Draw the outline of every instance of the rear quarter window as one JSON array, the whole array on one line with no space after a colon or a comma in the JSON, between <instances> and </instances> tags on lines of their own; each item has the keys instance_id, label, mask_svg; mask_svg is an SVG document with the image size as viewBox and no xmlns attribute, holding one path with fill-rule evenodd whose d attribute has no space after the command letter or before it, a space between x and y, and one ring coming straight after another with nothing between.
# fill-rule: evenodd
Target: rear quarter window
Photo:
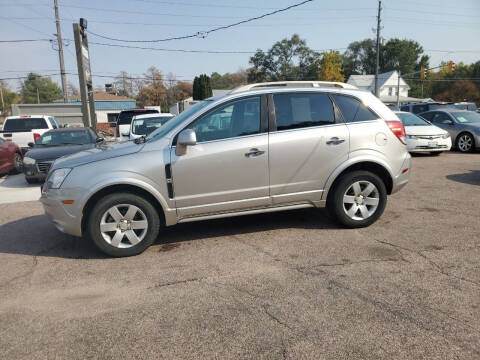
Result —
<instances>
[{"instance_id":1,"label":"rear quarter window","mask_svg":"<svg viewBox=\"0 0 480 360\"><path fill-rule=\"evenodd\" d=\"M337 95L333 95L333 97L342 114L346 123L354 122L360 122L365 121L374 120L379 117L371 111L371 110L358 100L354 98L349 96Z\"/></svg>"},{"instance_id":2,"label":"rear quarter window","mask_svg":"<svg viewBox=\"0 0 480 360\"><path fill-rule=\"evenodd\" d=\"M30 131L34 129L48 129L48 126L44 118L16 118L12 119L6 119L3 130L6 131Z\"/></svg>"}]
</instances>

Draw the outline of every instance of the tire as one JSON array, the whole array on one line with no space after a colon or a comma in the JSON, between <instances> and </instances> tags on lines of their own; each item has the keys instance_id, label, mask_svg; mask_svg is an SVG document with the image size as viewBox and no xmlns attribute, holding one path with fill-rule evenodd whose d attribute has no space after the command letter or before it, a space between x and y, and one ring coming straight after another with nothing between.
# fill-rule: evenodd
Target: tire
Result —
<instances>
[{"instance_id":1,"label":"tire","mask_svg":"<svg viewBox=\"0 0 480 360\"><path fill-rule=\"evenodd\" d=\"M36 184L38 182L37 179L33 178L25 177L27 183L30 184Z\"/></svg>"},{"instance_id":2,"label":"tire","mask_svg":"<svg viewBox=\"0 0 480 360\"><path fill-rule=\"evenodd\" d=\"M376 175L367 171L353 171L342 175L328 195L327 204L327 208L336 221L347 228L359 228L368 226L375 222L382 214L385 208L387 201L387 196L386 187L383 181Z\"/></svg>"},{"instance_id":3,"label":"tire","mask_svg":"<svg viewBox=\"0 0 480 360\"><path fill-rule=\"evenodd\" d=\"M154 206L145 198L129 193L113 193L102 198L96 203L88 217L86 228L86 233L101 252L113 257L125 257L139 254L146 250L156 239L158 235L160 226L160 221L158 213Z\"/></svg>"},{"instance_id":4,"label":"tire","mask_svg":"<svg viewBox=\"0 0 480 360\"><path fill-rule=\"evenodd\" d=\"M22 158L21 154L15 152L13 162L13 167L11 171L12 174L19 174L19 173L23 172L23 165Z\"/></svg>"},{"instance_id":5,"label":"tire","mask_svg":"<svg viewBox=\"0 0 480 360\"><path fill-rule=\"evenodd\" d=\"M458 137L456 141L456 147L460 152L467 153L472 151L475 147L475 143L474 139L472 135L468 133L461 133Z\"/></svg>"},{"instance_id":6,"label":"tire","mask_svg":"<svg viewBox=\"0 0 480 360\"><path fill-rule=\"evenodd\" d=\"M435 152L431 152L429 153L433 156L438 156L443 152L437 151Z\"/></svg>"}]
</instances>

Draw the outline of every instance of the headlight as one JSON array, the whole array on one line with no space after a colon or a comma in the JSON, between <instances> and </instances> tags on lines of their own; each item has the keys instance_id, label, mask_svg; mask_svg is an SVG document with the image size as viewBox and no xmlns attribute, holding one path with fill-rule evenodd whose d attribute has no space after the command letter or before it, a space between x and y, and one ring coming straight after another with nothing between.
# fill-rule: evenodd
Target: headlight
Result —
<instances>
[{"instance_id":1,"label":"headlight","mask_svg":"<svg viewBox=\"0 0 480 360\"><path fill-rule=\"evenodd\" d=\"M49 189L56 189L60 188L63 182L68 175L71 171L73 169L69 168L60 168L62 169L57 169L52 172L47 181L47 185Z\"/></svg>"},{"instance_id":2,"label":"headlight","mask_svg":"<svg viewBox=\"0 0 480 360\"><path fill-rule=\"evenodd\" d=\"M31 165L35 164L36 160L29 157L24 157L23 162L23 163L27 165Z\"/></svg>"},{"instance_id":3,"label":"headlight","mask_svg":"<svg viewBox=\"0 0 480 360\"><path fill-rule=\"evenodd\" d=\"M406 137L409 139L417 139L417 136L415 135L407 135Z\"/></svg>"},{"instance_id":4,"label":"headlight","mask_svg":"<svg viewBox=\"0 0 480 360\"><path fill-rule=\"evenodd\" d=\"M450 134L448 132L447 134L443 134L441 137L442 139L446 139L450 138Z\"/></svg>"}]
</instances>

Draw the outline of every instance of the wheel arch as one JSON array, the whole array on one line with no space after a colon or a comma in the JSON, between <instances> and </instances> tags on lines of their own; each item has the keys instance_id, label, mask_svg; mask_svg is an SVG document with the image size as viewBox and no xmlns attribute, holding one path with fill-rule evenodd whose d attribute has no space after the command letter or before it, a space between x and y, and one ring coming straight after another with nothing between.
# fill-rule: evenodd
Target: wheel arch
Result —
<instances>
[{"instance_id":1,"label":"wheel arch","mask_svg":"<svg viewBox=\"0 0 480 360\"><path fill-rule=\"evenodd\" d=\"M164 226L166 223L166 216L165 209L160 200L149 191L142 187L137 185L122 183L119 184L114 184L108 185L98 190L90 196L83 207L82 212L82 218L81 225L82 233L85 233L86 224L88 217L87 215L99 199L110 194L122 192L129 193L140 196L147 200L154 206L157 211L162 225Z\"/></svg>"},{"instance_id":2,"label":"wheel arch","mask_svg":"<svg viewBox=\"0 0 480 360\"><path fill-rule=\"evenodd\" d=\"M344 174L354 171L360 170L365 171L370 171L376 175L384 182L388 195L392 194L393 186L393 178L390 172L387 167L380 163L370 160L362 160L348 165L344 168L337 169L329 178L325 187L324 198L327 201L329 195L336 185Z\"/></svg>"}]
</instances>

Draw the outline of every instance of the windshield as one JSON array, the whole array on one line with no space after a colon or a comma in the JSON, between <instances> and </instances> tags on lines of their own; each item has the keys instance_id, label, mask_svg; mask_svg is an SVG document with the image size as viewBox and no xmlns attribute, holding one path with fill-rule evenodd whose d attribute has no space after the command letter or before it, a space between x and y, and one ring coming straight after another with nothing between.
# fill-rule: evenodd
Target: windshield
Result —
<instances>
[{"instance_id":1,"label":"windshield","mask_svg":"<svg viewBox=\"0 0 480 360\"><path fill-rule=\"evenodd\" d=\"M422 126L431 125L430 123L419 117L411 113L396 113L396 114L400 119L402 122L404 126Z\"/></svg>"},{"instance_id":2,"label":"windshield","mask_svg":"<svg viewBox=\"0 0 480 360\"><path fill-rule=\"evenodd\" d=\"M470 111L463 111L461 112L451 112L451 113L459 123L480 123L480 114Z\"/></svg>"},{"instance_id":3,"label":"windshield","mask_svg":"<svg viewBox=\"0 0 480 360\"><path fill-rule=\"evenodd\" d=\"M34 129L48 129L48 126L44 118L12 118L6 120L3 130L6 131L30 131Z\"/></svg>"},{"instance_id":4,"label":"windshield","mask_svg":"<svg viewBox=\"0 0 480 360\"><path fill-rule=\"evenodd\" d=\"M52 132L48 132L42 135L37 141L35 145L44 146L55 146L71 144L78 145L88 144L93 142L91 137L87 130L83 131L68 131Z\"/></svg>"},{"instance_id":5,"label":"windshield","mask_svg":"<svg viewBox=\"0 0 480 360\"><path fill-rule=\"evenodd\" d=\"M199 102L173 118L164 125L157 129L147 136L147 140L155 138L160 138L162 137L184 121L186 119L198 111L207 106L211 104L211 100L205 100Z\"/></svg>"},{"instance_id":6,"label":"windshield","mask_svg":"<svg viewBox=\"0 0 480 360\"><path fill-rule=\"evenodd\" d=\"M160 127L172 118L172 116L165 116L161 117L156 117L141 119L137 119L133 120L132 125L132 133L138 135L148 135Z\"/></svg>"},{"instance_id":7,"label":"windshield","mask_svg":"<svg viewBox=\"0 0 480 360\"><path fill-rule=\"evenodd\" d=\"M117 119L118 123L118 125L123 125L130 124L132 120L133 117L137 115L142 115L146 114L159 113L157 110L149 109L137 109L135 110L123 111L119 114Z\"/></svg>"}]
</instances>

